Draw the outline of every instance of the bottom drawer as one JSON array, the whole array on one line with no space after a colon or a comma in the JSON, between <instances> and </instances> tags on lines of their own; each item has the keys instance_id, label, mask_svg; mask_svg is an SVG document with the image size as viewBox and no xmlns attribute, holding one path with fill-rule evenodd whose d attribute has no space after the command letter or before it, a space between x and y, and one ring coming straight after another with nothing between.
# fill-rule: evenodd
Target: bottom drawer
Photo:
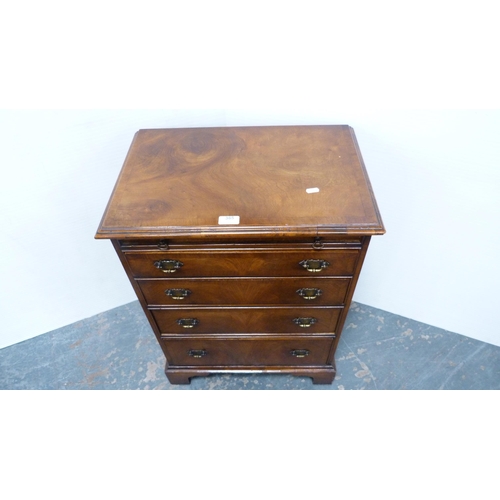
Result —
<instances>
[{"instance_id":1,"label":"bottom drawer","mask_svg":"<svg viewBox=\"0 0 500 500\"><path fill-rule=\"evenodd\" d=\"M166 348L169 365L182 366L263 366L267 365L282 366L326 365L329 353L334 337L307 337L297 336L293 338L287 337L274 337L265 339L259 338L187 338L179 339L175 338L161 339Z\"/></svg>"}]
</instances>

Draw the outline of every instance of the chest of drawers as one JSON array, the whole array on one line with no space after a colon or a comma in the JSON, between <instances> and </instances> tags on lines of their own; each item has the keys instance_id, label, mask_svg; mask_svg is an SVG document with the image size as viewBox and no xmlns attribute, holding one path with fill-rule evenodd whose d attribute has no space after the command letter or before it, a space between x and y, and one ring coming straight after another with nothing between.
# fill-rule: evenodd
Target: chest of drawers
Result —
<instances>
[{"instance_id":1,"label":"chest of drawers","mask_svg":"<svg viewBox=\"0 0 500 500\"><path fill-rule=\"evenodd\" d=\"M353 131L349 126L291 126L140 130L135 136L96 235L111 240L166 357L166 375L171 383L189 383L191 377L220 373L286 373L311 377L314 383L331 383L335 375L334 355L371 236L385 232Z\"/></svg>"}]
</instances>

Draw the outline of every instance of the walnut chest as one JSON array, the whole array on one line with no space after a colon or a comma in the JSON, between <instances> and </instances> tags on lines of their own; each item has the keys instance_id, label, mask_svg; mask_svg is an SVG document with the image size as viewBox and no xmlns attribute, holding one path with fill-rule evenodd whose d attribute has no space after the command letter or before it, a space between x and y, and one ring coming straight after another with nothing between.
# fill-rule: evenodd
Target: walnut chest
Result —
<instances>
[{"instance_id":1,"label":"walnut chest","mask_svg":"<svg viewBox=\"0 0 500 500\"><path fill-rule=\"evenodd\" d=\"M139 130L135 136L95 237L111 239L166 358L166 375L171 383L189 383L191 377L220 373L284 373L312 377L314 383L331 383L335 375L334 355L371 236L385 232L353 130L348 126L277 126L273 127L248 127Z\"/></svg>"}]
</instances>

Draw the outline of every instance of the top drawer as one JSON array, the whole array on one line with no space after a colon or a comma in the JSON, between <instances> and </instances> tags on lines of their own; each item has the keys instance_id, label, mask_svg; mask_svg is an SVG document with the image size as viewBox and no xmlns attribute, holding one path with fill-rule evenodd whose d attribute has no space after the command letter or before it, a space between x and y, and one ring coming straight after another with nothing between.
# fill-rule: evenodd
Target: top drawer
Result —
<instances>
[{"instance_id":1,"label":"top drawer","mask_svg":"<svg viewBox=\"0 0 500 500\"><path fill-rule=\"evenodd\" d=\"M359 253L358 249L315 250L311 249L295 250L266 250L245 251L206 251L126 252L124 254L135 278L165 278L223 276L267 276L271 277L288 276L351 276L354 272Z\"/></svg>"}]
</instances>

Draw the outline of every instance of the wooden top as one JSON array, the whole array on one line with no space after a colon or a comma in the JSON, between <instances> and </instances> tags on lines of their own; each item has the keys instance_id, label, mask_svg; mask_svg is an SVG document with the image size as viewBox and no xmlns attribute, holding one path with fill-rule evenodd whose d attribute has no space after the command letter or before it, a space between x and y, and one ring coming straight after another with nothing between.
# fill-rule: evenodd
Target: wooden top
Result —
<instances>
[{"instance_id":1,"label":"wooden top","mask_svg":"<svg viewBox=\"0 0 500 500\"><path fill-rule=\"evenodd\" d=\"M347 125L331 126L294 126L162 129L141 130L136 133L95 238L130 238L254 234L265 236L349 234L366 235L381 234L385 232L353 130ZM227 216L239 216L238 223Z\"/></svg>"}]
</instances>

